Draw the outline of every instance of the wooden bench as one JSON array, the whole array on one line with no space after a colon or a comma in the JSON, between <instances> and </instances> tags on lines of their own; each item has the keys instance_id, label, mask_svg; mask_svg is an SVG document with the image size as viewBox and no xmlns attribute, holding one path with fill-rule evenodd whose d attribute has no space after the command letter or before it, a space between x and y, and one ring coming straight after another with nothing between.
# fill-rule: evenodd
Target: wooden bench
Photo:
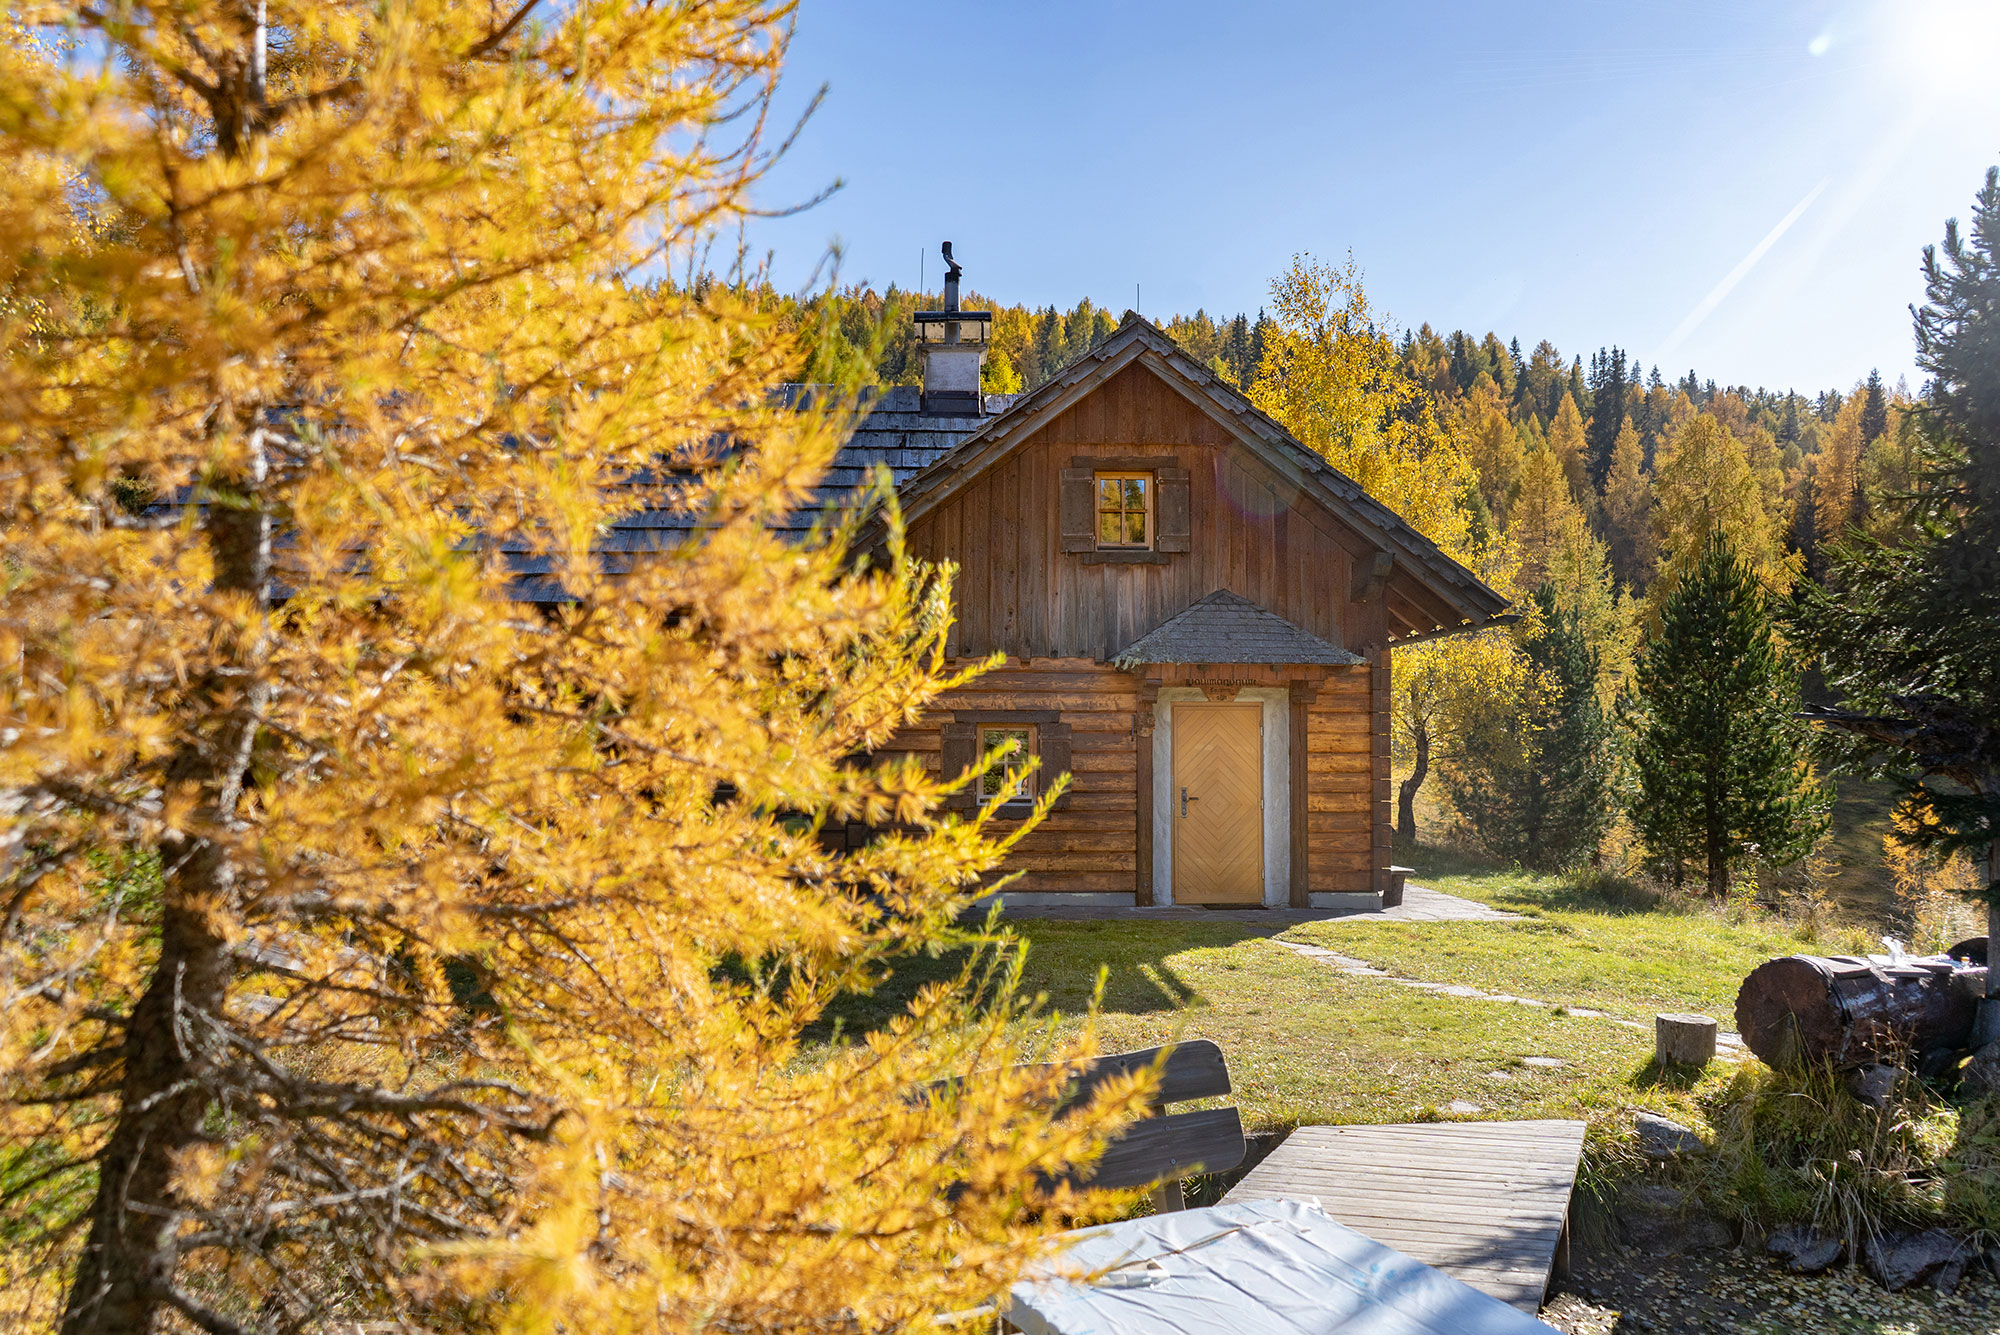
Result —
<instances>
[{"instance_id":1,"label":"wooden bench","mask_svg":"<svg viewBox=\"0 0 2000 1335\"><path fill-rule=\"evenodd\" d=\"M1246 1154L1240 1112L1234 1107L1176 1112L1161 1111L1166 1105L1230 1094L1231 1084L1221 1049L1211 1040L1193 1039L1173 1046L1101 1056L1078 1071L1064 1098L1065 1107L1086 1102L1097 1085L1112 1077L1152 1067L1166 1053L1152 1113L1130 1126L1110 1144L1096 1165L1073 1178L1078 1185L1114 1189L1153 1186L1157 1208L1174 1211L1184 1206L1180 1179L1198 1173L1222 1173L1239 1166Z\"/></svg>"}]
</instances>

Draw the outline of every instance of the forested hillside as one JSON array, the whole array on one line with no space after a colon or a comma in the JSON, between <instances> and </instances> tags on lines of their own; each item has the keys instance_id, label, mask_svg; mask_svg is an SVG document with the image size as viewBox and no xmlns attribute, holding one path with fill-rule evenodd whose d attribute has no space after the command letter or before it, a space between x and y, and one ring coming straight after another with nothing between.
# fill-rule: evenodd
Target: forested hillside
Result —
<instances>
[{"instance_id":1,"label":"forested hillside","mask_svg":"<svg viewBox=\"0 0 2000 1335\"><path fill-rule=\"evenodd\" d=\"M1819 536L1867 515L1869 491L1908 483L1912 443L1896 429L1910 395L1902 384L1890 390L1876 374L1858 386L1776 390L1729 384L1690 370L1670 380L1658 365L1646 369L1617 345L1568 354L1549 341L1454 330L1442 335L1426 322L1395 341L1402 367L1455 422L1480 476L1475 521L1501 531L1525 492L1529 507L1544 505L1543 479L1529 476L1528 462L1543 445L1550 449L1607 551L1618 581L1643 593L1654 575L1653 491L1665 446L1695 413L1710 412L1739 444L1779 539L1809 574L1820 569ZM800 327L816 330L814 379L839 380L844 372L881 385L920 384L921 366L909 312L938 306L938 295L905 293L891 285L886 292L851 288L802 304L786 302ZM1034 388L1110 335L1119 317L1085 299L1069 310L1005 306L969 293L965 307L993 311L992 349L982 376L988 392L1007 393ZM1253 316L1174 315L1160 323L1188 352L1245 392L1255 379L1275 322L1261 309Z\"/></svg>"}]
</instances>

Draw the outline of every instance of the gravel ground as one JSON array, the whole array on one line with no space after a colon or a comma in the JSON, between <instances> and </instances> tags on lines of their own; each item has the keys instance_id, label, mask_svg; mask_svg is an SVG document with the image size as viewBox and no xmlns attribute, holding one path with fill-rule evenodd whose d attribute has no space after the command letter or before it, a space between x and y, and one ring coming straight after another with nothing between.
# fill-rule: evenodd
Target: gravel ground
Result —
<instances>
[{"instance_id":1,"label":"gravel ground","mask_svg":"<svg viewBox=\"0 0 2000 1335\"><path fill-rule=\"evenodd\" d=\"M1543 1320L1568 1335L1629 1335L1633 1332L1682 1332L1724 1335L1830 1335L1834 1332L1878 1332L1882 1335L2000 1335L2000 1284L1987 1274L1969 1274L1950 1297L1927 1290L1890 1294L1859 1273L1842 1271L1814 1277L1793 1276L1760 1259L1734 1254L1653 1258L1596 1258L1579 1266L1541 1313Z\"/></svg>"}]
</instances>

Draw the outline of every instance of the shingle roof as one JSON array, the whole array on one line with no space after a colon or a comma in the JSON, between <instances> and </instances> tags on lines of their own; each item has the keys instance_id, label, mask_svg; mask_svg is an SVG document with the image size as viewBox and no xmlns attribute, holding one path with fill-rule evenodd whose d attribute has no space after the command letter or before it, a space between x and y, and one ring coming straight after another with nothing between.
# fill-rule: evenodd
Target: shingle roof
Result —
<instances>
[{"instance_id":1,"label":"shingle roof","mask_svg":"<svg viewBox=\"0 0 2000 1335\"><path fill-rule=\"evenodd\" d=\"M1114 666L1126 672L1146 663L1314 664L1349 665L1365 662L1361 656L1333 645L1297 627L1277 615L1230 591L1218 590L1197 601L1128 647L1112 659Z\"/></svg>"},{"instance_id":2,"label":"shingle roof","mask_svg":"<svg viewBox=\"0 0 2000 1335\"><path fill-rule=\"evenodd\" d=\"M876 467L887 466L898 488L945 455L978 428L1012 406L1018 395L987 395L984 416L959 417L922 414L919 390L914 387L889 387L865 402L868 407L815 489L812 499L790 514L779 528L802 536L829 511L836 512L852 504L856 495L872 485ZM644 502L617 518L593 545L606 573L617 574L628 570L637 556L673 550L700 524L700 516L684 507ZM549 561L510 551L507 555L515 596L530 602L560 602L569 599L558 580L548 574ZM642 472L627 481L640 496L670 498L670 475ZM805 407L818 387L809 385L783 385L779 400L789 406Z\"/></svg>"}]
</instances>

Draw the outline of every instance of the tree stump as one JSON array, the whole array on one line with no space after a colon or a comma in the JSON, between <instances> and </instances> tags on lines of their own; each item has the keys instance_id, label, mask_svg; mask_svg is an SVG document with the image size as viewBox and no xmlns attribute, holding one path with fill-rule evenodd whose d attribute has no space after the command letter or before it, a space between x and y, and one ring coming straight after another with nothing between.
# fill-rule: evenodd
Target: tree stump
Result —
<instances>
[{"instance_id":1,"label":"tree stump","mask_svg":"<svg viewBox=\"0 0 2000 1335\"><path fill-rule=\"evenodd\" d=\"M1656 1059L1661 1066L1675 1065L1701 1067L1706 1065L1715 1057L1718 1027L1714 1019L1699 1014L1658 1014L1656 1018Z\"/></svg>"}]
</instances>

